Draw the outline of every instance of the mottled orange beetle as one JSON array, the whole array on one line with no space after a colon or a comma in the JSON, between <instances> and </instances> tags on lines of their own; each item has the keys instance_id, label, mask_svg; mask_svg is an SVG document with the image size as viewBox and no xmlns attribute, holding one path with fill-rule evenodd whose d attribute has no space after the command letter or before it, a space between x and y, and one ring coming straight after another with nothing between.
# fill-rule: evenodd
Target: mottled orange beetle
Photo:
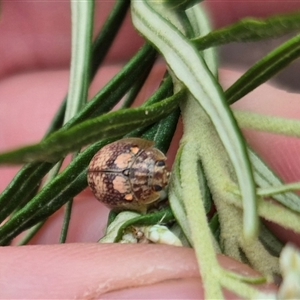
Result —
<instances>
[{"instance_id":1,"label":"mottled orange beetle","mask_svg":"<svg viewBox=\"0 0 300 300\"><path fill-rule=\"evenodd\" d=\"M89 166L88 173L88 183L96 198L111 208L118 211L125 210L134 210L143 213L145 213L150 204L161 199L168 183L169 175L165 165L166 157L161 151L153 147L154 142L137 138L126 138L104 146L93 158Z\"/></svg>"}]
</instances>

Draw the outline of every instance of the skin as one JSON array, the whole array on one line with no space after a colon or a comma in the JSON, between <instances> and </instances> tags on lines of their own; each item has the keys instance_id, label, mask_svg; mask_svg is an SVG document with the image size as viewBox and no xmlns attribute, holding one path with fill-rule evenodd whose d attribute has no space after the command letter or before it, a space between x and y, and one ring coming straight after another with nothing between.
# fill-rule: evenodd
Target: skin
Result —
<instances>
[{"instance_id":1,"label":"skin","mask_svg":"<svg viewBox=\"0 0 300 300\"><path fill-rule=\"evenodd\" d=\"M32 241L31 246L21 247L6 247L0 248L1 281L0 298L37 298L41 297L94 299L99 297L103 299L168 298L203 298L203 292L193 251L189 249L158 245L100 245L95 243L104 233L108 210L96 200L87 189L75 199L74 209L67 245L57 245L62 222L63 210L59 211L49 219L46 226ZM0 55L1 59L0 82L0 118L1 122L0 145L1 152L9 149L39 141L42 137L46 129L68 88L68 71L70 47L70 27L69 2L27 2L3 1L2 6L2 19L0 25ZM288 182L299 181L300 175L299 153L300 142L294 139L262 133L245 131L246 138L252 147ZM264 85L239 102L235 108L290 118L300 118L298 95L283 91L273 86ZM265 16L292 11L300 7L300 3L280 1L273 5L250 1L212 1L206 1L212 17L217 27L229 24L245 16ZM141 40L134 32L128 19L122 30L121 37L113 48L103 68L92 85L91 95L101 88L120 68L121 63L129 58L141 44ZM219 256L220 263L226 268L247 274L254 275L253 270L224 256ZM4 189L16 172L17 168L1 167L0 192ZM221 70L220 76L225 87L231 84L241 73L233 70ZM103 20L113 3L105 0L102 7L97 6L97 19ZM288 241L296 241L296 236L275 227L278 235L283 237ZM157 84L157 80L152 79L140 99L145 99ZM169 154L169 166L174 158L177 143L175 141ZM164 70L158 66L154 75L161 74ZM133 283L139 287L123 289ZM101 26L101 21L97 21L97 29ZM232 298L233 294L227 294L227 298ZM176 140L181 136L179 129ZM132 37L128 44L128 36Z\"/></svg>"}]
</instances>

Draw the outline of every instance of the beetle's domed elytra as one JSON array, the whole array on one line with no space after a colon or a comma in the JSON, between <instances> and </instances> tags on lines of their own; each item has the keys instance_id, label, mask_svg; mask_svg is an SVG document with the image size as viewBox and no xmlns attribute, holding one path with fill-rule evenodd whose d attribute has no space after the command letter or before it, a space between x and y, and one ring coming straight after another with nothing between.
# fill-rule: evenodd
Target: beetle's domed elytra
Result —
<instances>
[{"instance_id":1,"label":"beetle's domed elytra","mask_svg":"<svg viewBox=\"0 0 300 300\"><path fill-rule=\"evenodd\" d=\"M166 156L159 150L153 147L154 143L147 140L136 138L126 138L104 146L93 158L89 166L88 173L88 183L92 191L97 199L109 207L115 210L133 210L141 212L145 212L148 206L161 198L161 191L167 188L169 177L169 173L166 168Z\"/></svg>"}]
</instances>

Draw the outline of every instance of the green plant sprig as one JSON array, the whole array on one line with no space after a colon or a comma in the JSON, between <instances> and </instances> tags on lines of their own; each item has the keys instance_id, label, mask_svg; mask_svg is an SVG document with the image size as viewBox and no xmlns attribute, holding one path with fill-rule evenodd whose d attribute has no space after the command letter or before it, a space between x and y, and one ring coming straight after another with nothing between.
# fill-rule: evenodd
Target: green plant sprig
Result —
<instances>
[{"instance_id":1,"label":"green plant sprig","mask_svg":"<svg viewBox=\"0 0 300 300\"><path fill-rule=\"evenodd\" d=\"M300 30L300 14L298 11L297 13L275 16L264 20L248 18L234 24L211 32L204 36L197 37L191 40L199 50L203 50L208 48L236 42L251 42L274 38L278 38L284 35Z\"/></svg>"},{"instance_id":2,"label":"green plant sprig","mask_svg":"<svg viewBox=\"0 0 300 300\"><path fill-rule=\"evenodd\" d=\"M225 103L224 95L215 79L207 69L206 65L202 58L188 40L172 25L159 15L151 5L147 1L141 2L132 1L132 12L133 22L137 29L151 41L162 53L167 63L176 76L189 90L212 120L227 151L234 166L243 197L243 203L245 204L244 217L244 228L245 236L249 238L253 237L257 234L258 226L258 219L256 211L256 200L255 185L249 160L245 144L240 131L232 115L231 111ZM180 43L181 47L176 46ZM157 7L162 8L162 6Z\"/></svg>"}]
</instances>

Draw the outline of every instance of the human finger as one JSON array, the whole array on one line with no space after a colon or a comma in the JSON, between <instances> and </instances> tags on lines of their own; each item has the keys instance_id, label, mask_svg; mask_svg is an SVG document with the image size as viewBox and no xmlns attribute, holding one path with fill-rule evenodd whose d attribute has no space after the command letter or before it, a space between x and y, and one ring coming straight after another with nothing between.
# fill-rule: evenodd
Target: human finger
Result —
<instances>
[{"instance_id":1,"label":"human finger","mask_svg":"<svg viewBox=\"0 0 300 300\"><path fill-rule=\"evenodd\" d=\"M159 245L89 244L65 244L65 245L10 247L0 248L0 260L1 268L0 277L1 285L0 294L1 298L16 298L20 297L30 299L45 297L50 298L59 298L102 299L121 298L134 299L139 298L164 299L173 298L180 295L184 298L203 298L203 293L198 269L193 249L188 248ZM238 272L246 276L258 276L255 272L248 267L222 255L219 259L221 264L232 271ZM265 286L264 288L274 290L274 286ZM230 297L235 298L231 292Z\"/></svg>"}]
</instances>

